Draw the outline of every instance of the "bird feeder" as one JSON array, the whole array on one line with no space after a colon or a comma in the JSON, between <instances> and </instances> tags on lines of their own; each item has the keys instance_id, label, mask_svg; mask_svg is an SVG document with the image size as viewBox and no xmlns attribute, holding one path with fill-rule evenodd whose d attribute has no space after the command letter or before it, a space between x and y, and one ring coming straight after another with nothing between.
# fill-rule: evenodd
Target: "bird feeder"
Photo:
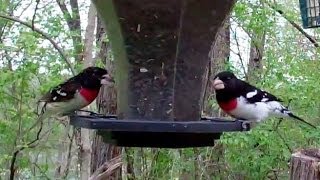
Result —
<instances>
[{"instance_id":1,"label":"bird feeder","mask_svg":"<svg viewBox=\"0 0 320 180\"><path fill-rule=\"evenodd\" d=\"M78 127L94 129L103 137L105 142L120 146L135 147L151 147L176 148L210 146L214 145L214 140L219 139L222 132L241 131L249 130L249 124L242 121L229 121L222 119L201 117L201 102L203 95L205 70L209 62L208 53L218 31L234 5L235 0L216 1L206 0L93 0L100 18L105 24L115 60L115 74L117 90L117 116L107 116L96 114L84 116L71 116L71 124Z\"/></svg>"},{"instance_id":2,"label":"bird feeder","mask_svg":"<svg viewBox=\"0 0 320 180\"><path fill-rule=\"evenodd\" d=\"M303 28L312 28L319 27L320 25L320 8L319 10L320 1L318 0L299 0L300 6L301 16L303 24Z\"/></svg>"},{"instance_id":3,"label":"bird feeder","mask_svg":"<svg viewBox=\"0 0 320 180\"><path fill-rule=\"evenodd\" d=\"M104 142L126 147L150 147L173 148L198 147L209 146L214 146L214 139L219 139L222 132L245 131L250 130L250 124L246 122L239 120L232 121L215 118L203 118L199 121L164 121L152 119L148 120L134 119L126 119L118 120L116 116L106 116L93 113L92 115L80 116L71 116L70 123L75 126L85 128L98 130L98 134L103 137Z\"/></svg>"}]
</instances>

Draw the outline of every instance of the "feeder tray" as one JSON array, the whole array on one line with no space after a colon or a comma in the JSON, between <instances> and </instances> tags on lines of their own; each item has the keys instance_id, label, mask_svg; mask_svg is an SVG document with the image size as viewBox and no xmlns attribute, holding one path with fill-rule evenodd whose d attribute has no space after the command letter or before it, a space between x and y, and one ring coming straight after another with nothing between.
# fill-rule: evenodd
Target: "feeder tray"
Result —
<instances>
[{"instance_id":1,"label":"feeder tray","mask_svg":"<svg viewBox=\"0 0 320 180\"><path fill-rule=\"evenodd\" d=\"M180 148L195 147L214 146L214 140L219 139L223 132L242 131L246 131L250 130L250 124L244 121L238 120L233 121L216 118L203 118L199 121L176 121L144 120L129 120L123 119L119 120L116 116L105 116L96 114L94 115L72 115L70 118L70 124L76 127L98 130L98 134L103 137L104 142L119 146L130 147L147 147L170 148Z\"/></svg>"}]
</instances>

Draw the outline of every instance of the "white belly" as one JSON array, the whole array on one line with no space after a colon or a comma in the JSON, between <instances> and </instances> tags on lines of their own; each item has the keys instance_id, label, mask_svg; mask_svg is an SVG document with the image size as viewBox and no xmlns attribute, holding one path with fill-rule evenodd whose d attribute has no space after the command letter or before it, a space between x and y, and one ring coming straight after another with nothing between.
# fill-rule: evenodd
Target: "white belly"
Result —
<instances>
[{"instance_id":1,"label":"white belly","mask_svg":"<svg viewBox=\"0 0 320 180\"><path fill-rule=\"evenodd\" d=\"M45 112L43 115L44 117L55 116L61 116L67 113L72 113L73 111L81 109L86 106L89 105L88 101L86 101L83 97L76 93L75 98L71 99L73 100L62 102L54 102L50 103L40 102L42 104L39 104L38 109L41 111L45 104ZM39 114L41 113L39 112L38 112Z\"/></svg>"},{"instance_id":2,"label":"white belly","mask_svg":"<svg viewBox=\"0 0 320 180\"><path fill-rule=\"evenodd\" d=\"M261 102L259 102L252 104L247 103L246 99L242 97L238 97L240 98L237 98L237 108L233 110L228 112L230 114L235 117L251 121L257 121L259 122L265 119L269 116L270 108L267 103Z\"/></svg>"}]
</instances>

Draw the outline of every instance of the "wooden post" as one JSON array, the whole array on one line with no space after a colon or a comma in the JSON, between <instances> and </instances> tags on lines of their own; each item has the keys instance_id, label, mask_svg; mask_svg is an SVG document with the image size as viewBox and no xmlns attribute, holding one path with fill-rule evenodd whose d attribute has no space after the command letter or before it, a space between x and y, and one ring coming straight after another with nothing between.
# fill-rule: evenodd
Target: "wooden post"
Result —
<instances>
[{"instance_id":1,"label":"wooden post","mask_svg":"<svg viewBox=\"0 0 320 180\"><path fill-rule=\"evenodd\" d=\"M320 178L320 149L305 149L307 150L302 150L292 154L291 160L290 171L290 180L319 180Z\"/></svg>"}]
</instances>

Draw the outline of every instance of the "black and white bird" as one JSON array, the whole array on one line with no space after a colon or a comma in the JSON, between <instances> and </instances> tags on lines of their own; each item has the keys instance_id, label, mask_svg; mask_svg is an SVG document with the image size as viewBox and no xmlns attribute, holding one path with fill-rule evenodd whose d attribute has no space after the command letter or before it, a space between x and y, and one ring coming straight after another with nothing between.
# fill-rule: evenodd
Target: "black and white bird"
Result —
<instances>
[{"instance_id":1,"label":"black and white bird","mask_svg":"<svg viewBox=\"0 0 320 180\"><path fill-rule=\"evenodd\" d=\"M43 96L38 102L37 112L39 116L37 124L44 119L53 116L58 117L67 115L83 108L87 106L93 102L97 96L102 85L107 85L112 86L114 83L114 79L109 75L107 70L97 67L88 67L81 72L77 75L54 87Z\"/></svg>"},{"instance_id":2,"label":"black and white bird","mask_svg":"<svg viewBox=\"0 0 320 180\"><path fill-rule=\"evenodd\" d=\"M212 85L215 90L216 94L216 99L220 107L224 112L233 117L237 119L260 122L266 119L271 116L282 117L290 117L300 121L309 125L315 128L315 126L307 122L301 118L295 115L289 110L281 104L282 100L277 97L250 84L237 78L232 72L224 71L219 73L213 78Z\"/></svg>"}]
</instances>

